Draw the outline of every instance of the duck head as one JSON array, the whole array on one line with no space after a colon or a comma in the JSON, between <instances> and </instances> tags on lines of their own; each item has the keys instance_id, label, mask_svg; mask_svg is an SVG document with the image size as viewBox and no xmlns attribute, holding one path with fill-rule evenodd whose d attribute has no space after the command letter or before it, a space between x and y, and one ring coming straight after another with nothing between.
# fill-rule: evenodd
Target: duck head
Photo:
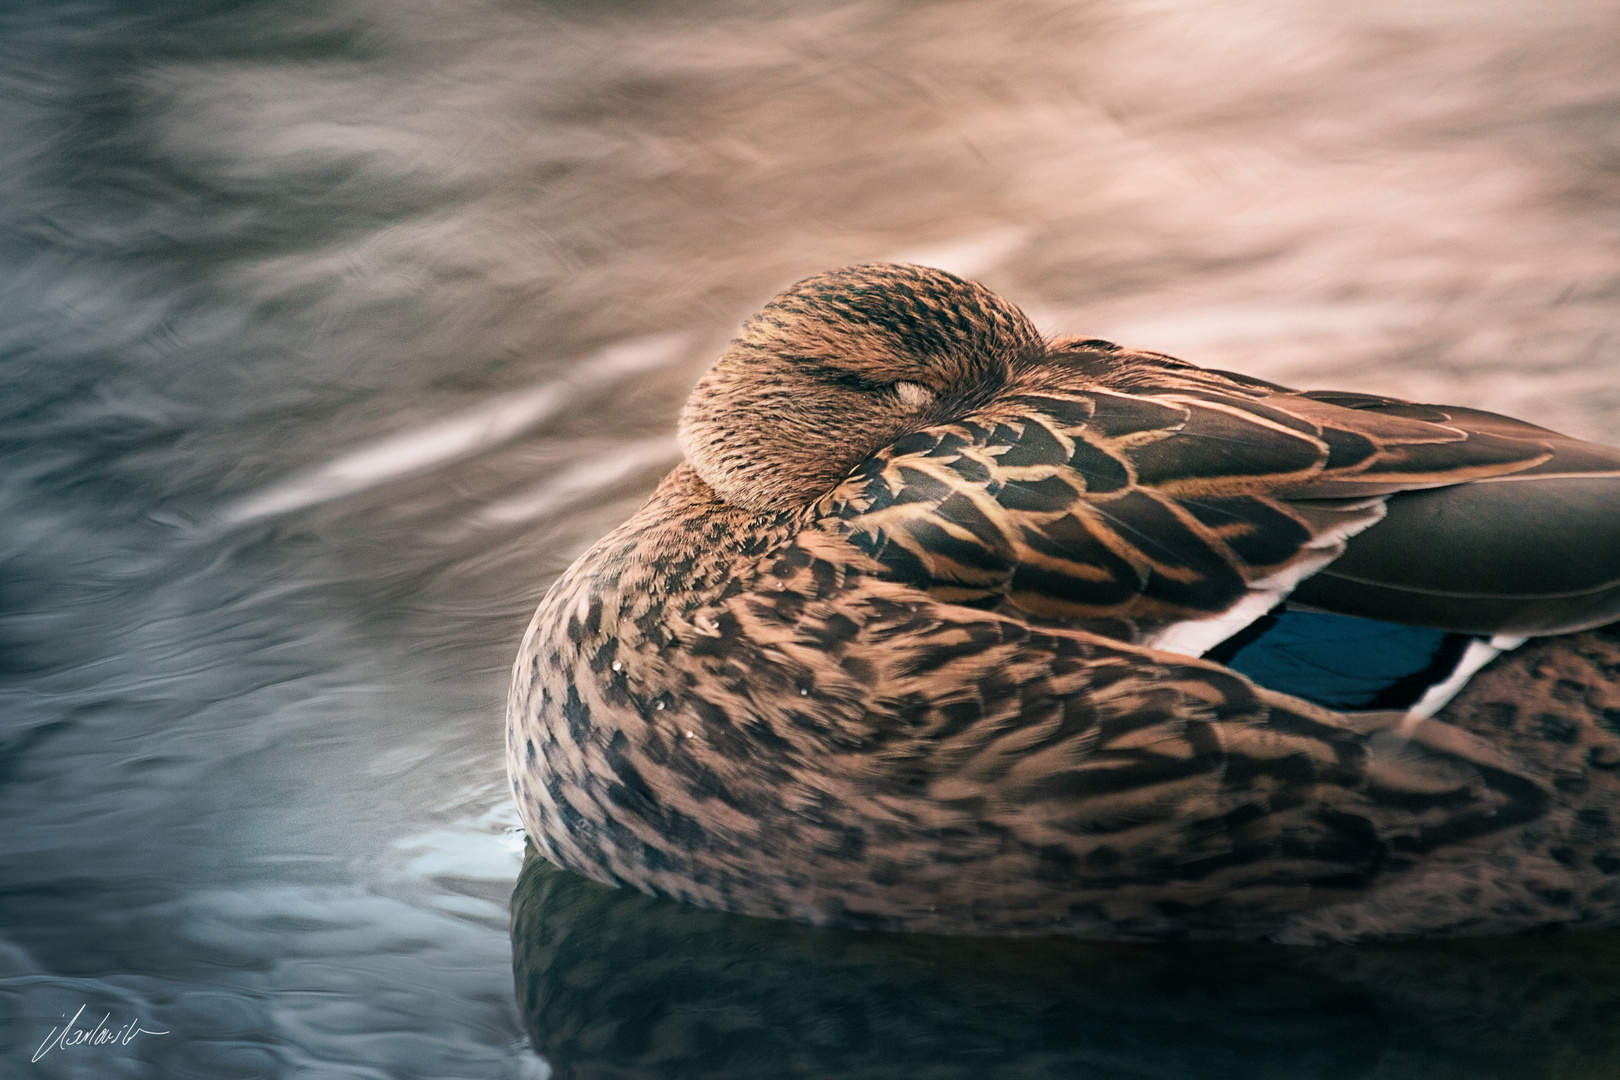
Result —
<instances>
[{"instance_id":1,"label":"duck head","mask_svg":"<svg viewBox=\"0 0 1620 1080\"><path fill-rule=\"evenodd\" d=\"M782 293L744 324L738 337L693 390L680 421L680 441L689 462L722 499L741 508L764 512L802 507L833 488L865 457L909 432L922 429L994 393L1014 366L1040 356L1046 348L1039 333L1021 312L981 286L936 269L906 264L869 264L834 270L802 281Z\"/></svg>"}]
</instances>

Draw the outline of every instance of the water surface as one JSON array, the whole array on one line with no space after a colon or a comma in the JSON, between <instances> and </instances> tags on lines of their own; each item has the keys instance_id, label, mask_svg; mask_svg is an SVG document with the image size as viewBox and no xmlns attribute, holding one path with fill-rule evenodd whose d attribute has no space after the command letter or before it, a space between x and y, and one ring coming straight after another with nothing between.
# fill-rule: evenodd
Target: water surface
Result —
<instances>
[{"instance_id":1,"label":"water surface","mask_svg":"<svg viewBox=\"0 0 1620 1080\"><path fill-rule=\"evenodd\" d=\"M1154 950L964 946L734 934L788 958L696 977L718 1010L765 1002L733 1026L659 1028L641 1006L665 999L639 963L713 940L714 927L553 883L552 930L519 930L518 985L571 973L563 991L515 996L508 904L522 858L500 759L505 673L528 615L557 571L633 508L675 458L671 432L683 394L742 317L789 281L847 261L906 257L981 277L1055 331L1085 333L1298 385L1344 387L1496 409L1585 438L1620 443L1620 14L1611 3L879 2L857 3L132 2L15 0L0 13L0 1052L5 1074L57 1078L734 1076L792 1044L802 1075L882 1075L914 1051L940 1076L1605 1076L1620 1068L1612 1037L1620 980L1611 936L1384 952L1211 951L1185 961ZM36 1048L79 1007L153 1030L124 1046ZM681 1031L648 1055L584 1033ZM562 925L574 951L540 964L526 944ZM787 992L822 973L831 996Z\"/></svg>"}]
</instances>

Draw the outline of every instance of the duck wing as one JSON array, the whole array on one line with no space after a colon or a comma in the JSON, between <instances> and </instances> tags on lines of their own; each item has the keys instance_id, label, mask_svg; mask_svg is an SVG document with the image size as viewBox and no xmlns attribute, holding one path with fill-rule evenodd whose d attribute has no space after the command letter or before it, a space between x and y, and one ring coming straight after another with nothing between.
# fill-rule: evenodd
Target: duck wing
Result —
<instances>
[{"instance_id":1,"label":"duck wing","mask_svg":"<svg viewBox=\"0 0 1620 1080\"><path fill-rule=\"evenodd\" d=\"M1551 451L1545 461L1515 472L1448 487L1391 495L1384 524L1350 540L1344 556L1297 588L1293 599L1331 611L1468 633L1551 634L1587 629L1620 620L1620 449L1584 442L1520 421L1473 409L1416 404L1366 395L1313 392L1302 396L1369 413L1414 419L1474 432L1540 441Z\"/></svg>"},{"instance_id":2,"label":"duck wing","mask_svg":"<svg viewBox=\"0 0 1620 1080\"><path fill-rule=\"evenodd\" d=\"M1199 654L1270 609L1300 582L1340 557L1349 539L1379 521L1394 493L1464 484L1525 472L1551 459L1550 434L1528 425L1449 422L1449 416L1407 416L1390 403L1371 408L1193 367L1153 353L1109 356L1114 383L1102 386L1083 365L1058 365L1020 374L998 398L951 421L911 434L868 458L821 504L890 574L946 601L986 608L1008 604L1040 619L1077 620L1108 634L1191 655ZM1423 564L1454 558L1443 544ZM1311 601L1329 606L1351 603L1326 594ZM1379 553L1356 565L1395 559Z\"/></svg>"}]
</instances>

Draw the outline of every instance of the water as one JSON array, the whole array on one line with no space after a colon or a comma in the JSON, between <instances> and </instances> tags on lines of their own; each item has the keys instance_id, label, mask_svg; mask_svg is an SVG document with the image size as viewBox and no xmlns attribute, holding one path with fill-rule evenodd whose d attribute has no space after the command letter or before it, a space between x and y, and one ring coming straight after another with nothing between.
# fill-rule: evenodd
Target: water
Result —
<instances>
[{"instance_id":1,"label":"water","mask_svg":"<svg viewBox=\"0 0 1620 1080\"><path fill-rule=\"evenodd\" d=\"M1078 1077L1143 1080L1363 1080L1367 1078L1610 1077L1620 1056L1620 935L1580 935L1489 941L1334 947L1125 945L1068 940L971 940L822 930L715 913L599 886L534 860L525 866L514 908L514 944L519 993L534 1044L572 1078L877 1078L947 1080L1040 1080Z\"/></svg>"},{"instance_id":2,"label":"water","mask_svg":"<svg viewBox=\"0 0 1620 1080\"><path fill-rule=\"evenodd\" d=\"M821 937L791 928L724 929L534 871L541 922L518 924L517 998L507 907L522 859L500 760L505 673L528 615L552 576L634 506L673 459L672 422L686 389L742 317L788 281L843 262L899 256L982 277L1053 330L1103 336L1284 382L1393 393L1500 410L1586 438L1620 443L1620 17L1613 3L934 2L791 3L36 2L13 0L0 14L0 935L0 1074L57 1078L740 1076L757 1060L815 1075L1178 1077L1604 1076L1619 1070L1620 938L1611 935L1364 951L1166 951ZM122 1045L37 1047L78 1008L153 1031ZM690 972L685 1007L643 966L651 951ZM728 960L717 941L753 943Z\"/></svg>"}]
</instances>

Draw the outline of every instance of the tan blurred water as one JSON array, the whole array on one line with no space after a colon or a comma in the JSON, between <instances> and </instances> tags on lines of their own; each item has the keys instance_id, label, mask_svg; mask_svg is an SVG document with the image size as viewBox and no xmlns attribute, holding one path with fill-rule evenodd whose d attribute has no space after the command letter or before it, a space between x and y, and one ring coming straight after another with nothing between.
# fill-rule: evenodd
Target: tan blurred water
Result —
<instances>
[{"instance_id":1,"label":"tan blurred water","mask_svg":"<svg viewBox=\"0 0 1620 1080\"><path fill-rule=\"evenodd\" d=\"M0 1061L45 1077L588 1075L589 1061L535 1058L512 999L506 904L519 863L499 754L505 671L529 612L557 570L632 509L672 460L672 421L687 388L747 313L789 281L840 263L882 258L921 260L984 279L1055 332L1085 333L1298 385L1382 392L1500 410L1586 438L1620 443L1620 7L1613 3L955 2L784 3L28 2L0 11L0 821ZM1579 1013L1548 1014L1578 1049L1553 1061L1528 1037L1501 1076L1606 1076L1620 984L1598 981ZM85 1004L172 1030L117 1050L67 1048L27 1061L59 1016ZM1405 1049L1344 1062L1344 1077L1427 1076L1446 1052ZM1076 1076L1229 1076L1193 1054L1171 1073L1126 1053ZM1288 1051L1256 1047L1244 1066L1289 1076ZM958 1045L937 1075L975 1075Z\"/></svg>"}]
</instances>

